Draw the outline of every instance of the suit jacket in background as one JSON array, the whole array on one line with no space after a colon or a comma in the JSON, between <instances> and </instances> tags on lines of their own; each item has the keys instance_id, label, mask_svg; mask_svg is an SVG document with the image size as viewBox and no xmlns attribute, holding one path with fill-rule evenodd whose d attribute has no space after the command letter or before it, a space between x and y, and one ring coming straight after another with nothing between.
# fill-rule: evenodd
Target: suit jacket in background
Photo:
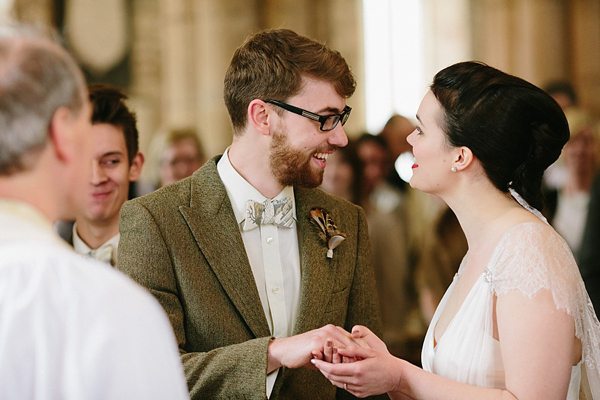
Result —
<instances>
[{"instance_id":1,"label":"suit jacket in background","mask_svg":"<svg viewBox=\"0 0 600 400\"><path fill-rule=\"evenodd\" d=\"M600 172L595 179L591 189L588 213L578 259L578 265L587 290L597 316L600 318Z\"/></svg>"},{"instance_id":2,"label":"suit jacket in background","mask_svg":"<svg viewBox=\"0 0 600 400\"><path fill-rule=\"evenodd\" d=\"M126 202L121 211L118 267L154 294L168 314L178 342L192 399L266 399L267 348L271 335L234 213L225 189L216 169L217 155L190 177L145 196ZM380 320L366 219L362 209L346 201L331 196L318 189L295 188L295 195L301 269L301 295L294 335L330 324L339 325L349 330L356 324L363 324L380 335ZM352 398L347 392L337 389L316 370L283 368L279 373L270 399L319 399ZM327 248L306 216L312 207L320 207L329 211L339 230L347 234L347 238L335 251L332 259L326 258Z\"/></svg>"}]
</instances>

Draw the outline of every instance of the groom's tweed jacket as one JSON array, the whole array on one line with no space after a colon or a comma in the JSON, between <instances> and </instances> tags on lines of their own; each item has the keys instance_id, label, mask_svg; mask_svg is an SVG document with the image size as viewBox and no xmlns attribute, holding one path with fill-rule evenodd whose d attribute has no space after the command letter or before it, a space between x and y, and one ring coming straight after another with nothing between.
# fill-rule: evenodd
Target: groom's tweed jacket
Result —
<instances>
[{"instance_id":1,"label":"groom's tweed jacket","mask_svg":"<svg viewBox=\"0 0 600 400\"><path fill-rule=\"evenodd\" d=\"M152 292L161 303L169 317L179 346L192 399L266 399L267 346L271 336L238 226L225 188L216 169L218 155L188 178L143 197L126 202L121 212L118 268ZM363 210L348 202L331 196L318 189L295 188L298 234L301 265L301 295L294 333L302 333L330 323L350 330L354 324L363 324L380 334L380 323L366 222ZM348 396L347 392L335 388L318 371L302 368L291 370L283 368L278 377L270 399L332 399ZM332 259L326 258L326 247L306 217L313 206L329 210L339 230L347 234L347 238L335 251Z\"/></svg>"}]
</instances>

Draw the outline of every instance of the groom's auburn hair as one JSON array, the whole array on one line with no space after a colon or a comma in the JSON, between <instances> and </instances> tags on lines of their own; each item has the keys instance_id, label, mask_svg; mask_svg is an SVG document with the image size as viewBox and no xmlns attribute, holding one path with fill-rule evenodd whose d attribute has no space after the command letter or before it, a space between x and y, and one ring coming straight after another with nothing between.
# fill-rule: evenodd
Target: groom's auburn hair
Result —
<instances>
[{"instance_id":1,"label":"groom's auburn hair","mask_svg":"<svg viewBox=\"0 0 600 400\"><path fill-rule=\"evenodd\" d=\"M224 79L224 99L232 122L234 133L239 133L245 127L247 108L253 99L284 101L300 92L303 77L309 77L331 83L338 94L346 99L355 92L356 82L350 68L341 54L325 45L287 29L273 29L262 31L249 37L235 52Z\"/></svg>"}]
</instances>

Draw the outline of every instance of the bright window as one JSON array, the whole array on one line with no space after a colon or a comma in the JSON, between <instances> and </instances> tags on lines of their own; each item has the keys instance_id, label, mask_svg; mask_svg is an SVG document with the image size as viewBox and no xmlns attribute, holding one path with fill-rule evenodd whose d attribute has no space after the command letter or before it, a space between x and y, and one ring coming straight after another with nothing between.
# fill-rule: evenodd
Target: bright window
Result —
<instances>
[{"instance_id":1,"label":"bright window","mask_svg":"<svg viewBox=\"0 0 600 400\"><path fill-rule=\"evenodd\" d=\"M423 96L427 90L427 83L424 74L424 49L422 0L363 0L365 56L366 125L369 132L377 134L393 114L399 114L413 119Z\"/></svg>"}]
</instances>

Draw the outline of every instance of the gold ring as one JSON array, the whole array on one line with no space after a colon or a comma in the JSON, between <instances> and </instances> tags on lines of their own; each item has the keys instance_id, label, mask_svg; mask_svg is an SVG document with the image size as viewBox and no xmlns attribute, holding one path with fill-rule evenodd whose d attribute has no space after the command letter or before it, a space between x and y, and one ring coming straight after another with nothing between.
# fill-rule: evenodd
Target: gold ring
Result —
<instances>
[{"instance_id":1,"label":"gold ring","mask_svg":"<svg viewBox=\"0 0 600 400\"><path fill-rule=\"evenodd\" d=\"M347 390L347 383L344 383L344 390L348 391Z\"/></svg>"}]
</instances>

